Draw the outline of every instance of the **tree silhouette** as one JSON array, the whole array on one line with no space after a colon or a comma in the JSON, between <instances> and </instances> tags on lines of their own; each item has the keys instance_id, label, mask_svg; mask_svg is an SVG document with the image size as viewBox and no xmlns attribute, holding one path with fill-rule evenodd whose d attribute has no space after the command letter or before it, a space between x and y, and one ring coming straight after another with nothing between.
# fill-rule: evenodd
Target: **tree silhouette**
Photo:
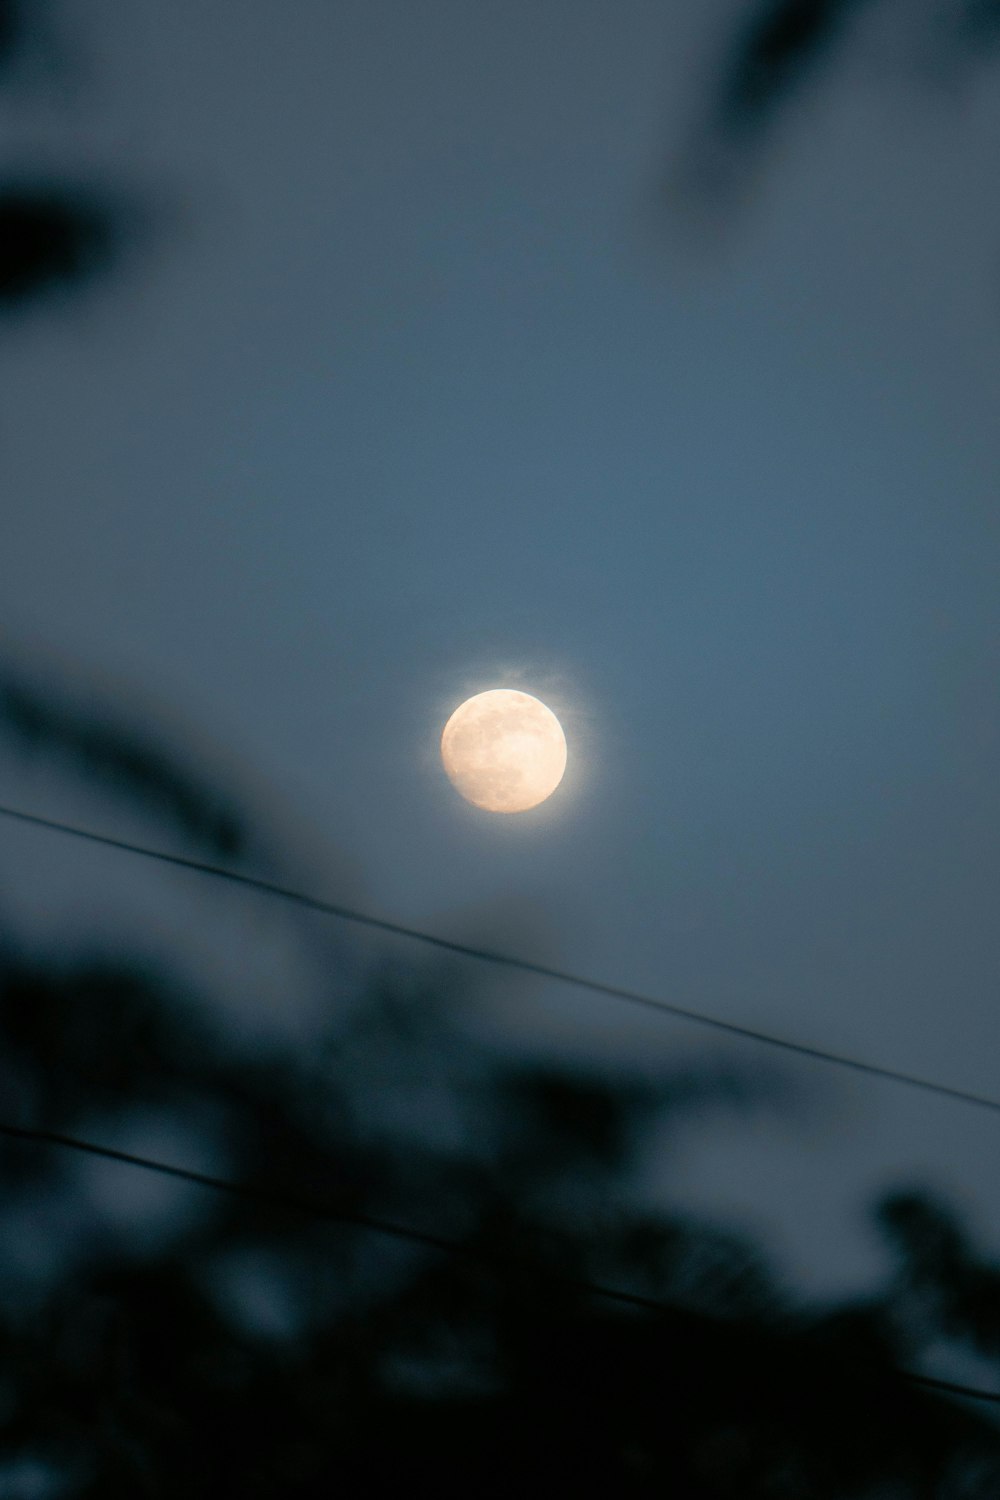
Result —
<instances>
[{"instance_id":1,"label":"tree silhouette","mask_svg":"<svg viewBox=\"0 0 1000 1500\"><path fill-rule=\"evenodd\" d=\"M153 1231L144 1219L135 1170L23 1139L1 1138L0 1482L72 1497L238 1493L252 1495L380 1494L423 1483L445 1496L510 1491L704 1497L991 1496L1000 1477L998 1432L980 1412L902 1378L899 1370L944 1337L1000 1365L1000 1274L971 1247L948 1212L916 1192L888 1195L877 1211L898 1267L884 1294L863 1304L808 1308L789 1295L750 1242L644 1200L635 1169L648 1140L696 1112L786 1109L794 1099L779 1076L706 1058L678 1073L564 1067L485 1044L463 1023L470 997L447 970L373 962L352 1004L331 1018L308 1045L246 1040L172 968L132 952L33 953L6 929L0 997L0 1094L5 1124L120 1144L153 1120L172 1123L196 1160L214 1160L242 1194L173 1183ZM26 740L22 692L0 722L15 741L114 780L121 765L120 794L217 854L217 823L191 810L219 806L219 795L194 772L143 746L133 721L82 726L82 711L36 713ZM414 1230L414 1238L377 1231L372 1220ZM595 1284L626 1293L623 1302L594 1293ZM233 810L241 828L254 826L250 810Z\"/></svg>"}]
</instances>

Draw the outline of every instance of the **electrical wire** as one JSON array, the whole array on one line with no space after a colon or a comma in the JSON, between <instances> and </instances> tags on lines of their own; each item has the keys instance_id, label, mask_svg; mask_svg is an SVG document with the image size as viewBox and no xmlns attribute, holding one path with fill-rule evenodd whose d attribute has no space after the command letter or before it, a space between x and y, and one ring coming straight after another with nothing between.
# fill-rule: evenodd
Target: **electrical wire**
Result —
<instances>
[{"instance_id":1,"label":"electrical wire","mask_svg":"<svg viewBox=\"0 0 1000 1500\"><path fill-rule=\"evenodd\" d=\"M1000 1101L861 1060L802 1044L681 1007L675 1004L549 966L444 938L255 877L0 805L0 816L249 888L333 917L459 955L580 988L599 995L648 1008L691 1023L976 1106L1000 1112ZM262 1189L55 1132L19 1127L0 1122L0 1133L8 1138L65 1148L150 1171L208 1189L347 1225L502 1268L498 1257L426 1231L308 1199L276 1189ZM582 1279L559 1277L559 1281L587 1294L652 1312L669 1313L671 1309L657 1300ZM925 1387L961 1397L1000 1404L1000 1393L947 1381L908 1370L895 1371L902 1378ZM522 1267L544 1275L540 1267Z\"/></svg>"},{"instance_id":2,"label":"electrical wire","mask_svg":"<svg viewBox=\"0 0 1000 1500\"><path fill-rule=\"evenodd\" d=\"M19 1141L63 1148L145 1170L200 1187L296 1213L362 1229L480 1264L495 1272L527 1272L591 1296L661 1315L673 1315L677 1310L658 1300L585 1279L558 1274L531 1262L501 1256L440 1235L281 1190L252 1186L99 1144L74 1136L0 1122L0 1135ZM896 1367L891 1373L910 1382L948 1394L1000 1405L1000 1392L960 1384Z\"/></svg>"},{"instance_id":3,"label":"electrical wire","mask_svg":"<svg viewBox=\"0 0 1000 1500\"><path fill-rule=\"evenodd\" d=\"M841 1053L805 1044L684 1007L678 1004L549 965L446 938L237 871L162 851L0 804L0 816L26 824L251 889L328 916L466 958L542 978L665 1015L701 1027L882 1080L1000 1114L1000 1100Z\"/></svg>"}]
</instances>

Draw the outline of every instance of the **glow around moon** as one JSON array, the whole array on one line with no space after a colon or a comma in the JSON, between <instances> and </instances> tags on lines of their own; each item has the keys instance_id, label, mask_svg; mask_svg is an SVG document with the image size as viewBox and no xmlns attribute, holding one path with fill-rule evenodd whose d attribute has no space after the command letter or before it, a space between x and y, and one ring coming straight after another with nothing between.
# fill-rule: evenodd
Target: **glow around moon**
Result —
<instances>
[{"instance_id":1,"label":"glow around moon","mask_svg":"<svg viewBox=\"0 0 1000 1500\"><path fill-rule=\"evenodd\" d=\"M454 786L467 801L491 812L514 813L528 810L546 800L561 782L567 762L566 740L557 718L543 702L528 694L516 690L498 689L477 694L460 705L447 721L442 734L441 753L444 767Z\"/></svg>"}]
</instances>

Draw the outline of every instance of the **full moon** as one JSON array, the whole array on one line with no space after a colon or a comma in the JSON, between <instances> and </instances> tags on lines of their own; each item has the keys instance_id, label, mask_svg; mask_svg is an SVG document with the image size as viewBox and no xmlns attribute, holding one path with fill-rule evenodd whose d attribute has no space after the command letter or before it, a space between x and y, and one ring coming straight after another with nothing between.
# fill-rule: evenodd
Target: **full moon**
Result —
<instances>
[{"instance_id":1,"label":"full moon","mask_svg":"<svg viewBox=\"0 0 1000 1500\"><path fill-rule=\"evenodd\" d=\"M444 767L454 786L467 801L490 812L511 813L526 811L547 799L562 781L567 759L566 739L558 719L544 703L529 694L515 690L499 689L479 693L461 704L449 718L442 733L441 752Z\"/></svg>"}]
</instances>

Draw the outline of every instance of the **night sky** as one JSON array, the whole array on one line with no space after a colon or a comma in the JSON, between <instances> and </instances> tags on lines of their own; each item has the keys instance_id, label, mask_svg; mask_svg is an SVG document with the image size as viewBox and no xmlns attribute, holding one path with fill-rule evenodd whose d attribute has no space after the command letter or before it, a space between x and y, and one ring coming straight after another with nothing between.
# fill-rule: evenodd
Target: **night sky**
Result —
<instances>
[{"instance_id":1,"label":"night sky","mask_svg":"<svg viewBox=\"0 0 1000 1500\"><path fill-rule=\"evenodd\" d=\"M728 193L707 208L694 186L700 131L741 0L503 0L298 0L291 8L253 0L53 4L51 33L7 80L0 121L3 171L48 169L134 197L148 214L118 273L6 324L0 344L0 596L11 657L58 664L174 733L288 830L312 890L407 924L512 951L741 1023L995 1096L998 1078L1000 631L1000 196L996 193L997 73L925 67L930 23L872 18L791 101L767 139L734 156ZM884 1182L919 1178L943 1189L997 1242L1000 1218L990 1117L803 1063L786 1065L803 1097L797 1118L697 1130L672 1170L675 1193L762 1233L794 1275L838 1287L872 1271L863 1208ZM220 973L247 963L276 1007L291 969L257 902L123 869L121 858L5 827L4 842L23 875L10 896L39 935L127 908L151 942L200 941ZM442 775L436 746L445 717L468 694L498 685L537 693L562 719L571 752L564 787L537 812L502 820L463 804ZM535 982L481 1000L512 1044L646 1055L652 1067L706 1042L692 1029ZM5 800L116 832L133 826L76 784L9 766Z\"/></svg>"}]
</instances>

